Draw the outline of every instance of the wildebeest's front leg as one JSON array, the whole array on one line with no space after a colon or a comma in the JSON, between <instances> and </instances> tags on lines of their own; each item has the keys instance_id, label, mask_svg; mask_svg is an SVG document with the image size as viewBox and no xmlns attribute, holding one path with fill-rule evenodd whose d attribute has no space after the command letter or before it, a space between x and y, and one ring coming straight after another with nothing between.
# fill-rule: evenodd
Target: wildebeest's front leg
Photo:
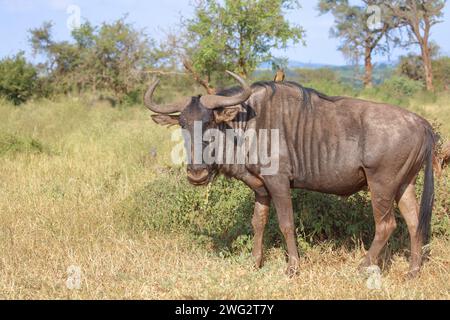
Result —
<instances>
[{"instance_id":1,"label":"wildebeest's front leg","mask_svg":"<svg viewBox=\"0 0 450 320\"><path fill-rule=\"evenodd\" d=\"M266 188L262 179L253 175L249 174L242 178L242 181L250 187L255 193L255 205L253 218L252 223L254 230L254 242L253 255L255 259L255 264L256 268L261 268L263 261L263 239L265 227L267 223L269 215L270 205L271 198Z\"/></svg>"},{"instance_id":2,"label":"wildebeest's front leg","mask_svg":"<svg viewBox=\"0 0 450 320\"><path fill-rule=\"evenodd\" d=\"M279 175L279 176L264 177L266 187L268 190L274 203L277 213L280 228L285 238L287 246L289 258L287 273L289 276L293 276L298 272L299 256L296 241L294 219L291 194L290 182L288 177Z\"/></svg>"},{"instance_id":3,"label":"wildebeest's front leg","mask_svg":"<svg viewBox=\"0 0 450 320\"><path fill-rule=\"evenodd\" d=\"M267 195L260 195L256 192L256 199L255 204L254 215L252 220L252 224L254 229L254 242L253 255L255 259L255 264L256 268L261 268L263 263L263 239L265 227L267 223L269 215L270 205L270 197Z\"/></svg>"}]
</instances>

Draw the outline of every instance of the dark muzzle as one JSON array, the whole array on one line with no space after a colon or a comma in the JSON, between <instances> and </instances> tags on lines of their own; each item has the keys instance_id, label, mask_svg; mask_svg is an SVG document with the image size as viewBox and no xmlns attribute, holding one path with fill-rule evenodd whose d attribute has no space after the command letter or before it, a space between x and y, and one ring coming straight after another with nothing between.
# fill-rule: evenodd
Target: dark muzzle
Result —
<instances>
[{"instance_id":1,"label":"dark muzzle","mask_svg":"<svg viewBox=\"0 0 450 320\"><path fill-rule=\"evenodd\" d=\"M210 174L206 168L202 168L204 169L188 169L188 174L187 172L188 180L189 182L194 185L199 186L207 184L209 181Z\"/></svg>"}]
</instances>

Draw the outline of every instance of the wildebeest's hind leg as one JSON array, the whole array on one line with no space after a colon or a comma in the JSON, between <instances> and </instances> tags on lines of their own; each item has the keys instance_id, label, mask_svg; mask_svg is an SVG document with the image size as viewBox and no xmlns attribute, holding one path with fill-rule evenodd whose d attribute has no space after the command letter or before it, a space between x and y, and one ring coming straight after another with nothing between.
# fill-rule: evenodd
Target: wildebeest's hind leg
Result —
<instances>
[{"instance_id":1,"label":"wildebeest's hind leg","mask_svg":"<svg viewBox=\"0 0 450 320\"><path fill-rule=\"evenodd\" d=\"M290 184L289 178L281 175L264 177L266 187L270 194L276 209L280 228L285 238L287 246L289 259L287 271L286 270L287 275L291 277L295 275L298 271L299 257L296 241L293 209L292 202Z\"/></svg>"},{"instance_id":2,"label":"wildebeest's hind leg","mask_svg":"<svg viewBox=\"0 0 450 320\"><path fill-rule=\"evenodd\" d=\"M369 178L369 185L371 193L373 211L375 223L375 236L371 246L364 260L360 266L360 270L378 263L378 258L381 251L385 246L396 227L396 223L393 208L396 191L389 191L396 188L384 186L380 183L371 183Z\"/></svg>"},{"instance_id":3,"label":"wildebeest's hind leg","mask_svg":"<svg viewBox=\"0 0 450 320\"><path fill-rule=\"evenodd\" d=\"M261 268L263 263L263 239L265 227L267 223L269 215L270 205L270 196L263 196L256 194L256 197L254 213L252 223L254 230L254 242L253 255L255 260L255 264L256 268Z\"/></svg>"},{"instance_id":4,"label":"wildebeest's hind leg","mask_svg":"<svg viewBox=\"0 0 450 320\"><path fill-rule=\"evenodd\" d=\"M401 213L405 220L409 231L411 243L411 250L410 265L409 276L413 277L417 276L421 266L422 262L422 241L420 233L418 232L419 218L419 206L416 195L415 188L415 184L410 184L402 188L397 196L397 200Z\"/></svg>"}]
</instances>

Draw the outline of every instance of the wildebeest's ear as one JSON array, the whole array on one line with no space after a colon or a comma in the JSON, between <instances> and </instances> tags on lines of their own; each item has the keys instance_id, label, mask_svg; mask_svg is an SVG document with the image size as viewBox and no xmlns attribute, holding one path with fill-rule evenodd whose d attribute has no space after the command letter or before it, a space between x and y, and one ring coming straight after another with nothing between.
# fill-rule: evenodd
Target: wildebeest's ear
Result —
<instances>
[{"instance_id":1,"label":"wildebeest's ear","mask_svg":"<svg viewBox=\"0 0 450 320\"><path fill-rule=\"evenodd\" d=\"M179 117L177 114L176 116L172 115L152 115L152 118L154 122L160 125L165 126L172 126L179 125Z\"/></svg>"},{"instance_id":2,"label":"wildebeest's ear","mask_svg":"<svg viewBox=\"0 0 450 320\"><path fill-rule=\"evenodd\" d=\"M214 111L215 120L217 124L229 122L235 119L236 117L239 113L241 109L240 107L235 107L231 108L225 108L219 109Z\"/></svg>"}]
</instances>

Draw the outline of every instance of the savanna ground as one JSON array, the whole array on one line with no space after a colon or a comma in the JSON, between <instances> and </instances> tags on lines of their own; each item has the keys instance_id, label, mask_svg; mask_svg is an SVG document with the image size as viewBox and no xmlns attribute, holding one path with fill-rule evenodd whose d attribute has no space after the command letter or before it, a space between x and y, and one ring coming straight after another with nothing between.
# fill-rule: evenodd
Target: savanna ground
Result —
<instances>
[{"instance_id":1,"label":"savanna ground","mask_svg":"<svg viewBox=\"0 0 450 320\"><path fill-rule=\"evenodd\" d=\"M266 265L259 271L253 270L251 255L251 234L252 194L239 183L220 179L210 188L194 189L186 184L183 170L171 166L170 155L173 144L170 130L158 128L150 121L149 114L144 107L113 108L101 104L90 107L81 99L65 98L55 102L32 102L19 108L0 102L0 298L15 299L450 299L450 239L449 198L450 174L448 170L438 184L430 257L418 279L408 281L405 276L408 268L408 238L403 220L399 218L399 227L384 255L382 290L369 290L366 284L367 278L358 274L357 267L373 236L373 221L369 202L365 192L346 199L298 191L293 193L297 220L299 245L302 258L298 277L289 280L284 274L286 256L274 213L266 235ZM441 97L430 101L412 101L408 107L431 120L440 119L442 135L450 137L449 97ZM69 290L66 285L69 266L78 266L82 272L80 290Z\"/></svg>"}]
</instances>

